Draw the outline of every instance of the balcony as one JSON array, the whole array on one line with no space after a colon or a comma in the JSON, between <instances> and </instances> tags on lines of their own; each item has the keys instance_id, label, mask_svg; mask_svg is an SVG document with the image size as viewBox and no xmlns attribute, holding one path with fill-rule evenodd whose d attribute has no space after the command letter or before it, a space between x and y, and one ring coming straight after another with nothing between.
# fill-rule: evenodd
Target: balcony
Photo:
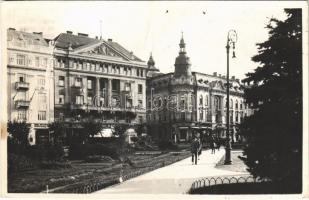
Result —
<instances>
[{"instance_id":1,"label":"balcony","mask_svg":"<svg viewBox=\"0 0 309 200\"><path fill-rule=\"evenodd\" d=\"M16 82L15 85L16 90L28 90L29 88L29 83L25 82Z\"/></svg>"},{"instance_id":2,"label":"balcony","mask_svg":"<svg viewBox=\"0 0 309 200\"><path fill-rule=\"evenodd\" d=\"M30 101L22 100L16 100L15 102L16 108L28 108L30 105Z\"/></svg>"}]
</instances>

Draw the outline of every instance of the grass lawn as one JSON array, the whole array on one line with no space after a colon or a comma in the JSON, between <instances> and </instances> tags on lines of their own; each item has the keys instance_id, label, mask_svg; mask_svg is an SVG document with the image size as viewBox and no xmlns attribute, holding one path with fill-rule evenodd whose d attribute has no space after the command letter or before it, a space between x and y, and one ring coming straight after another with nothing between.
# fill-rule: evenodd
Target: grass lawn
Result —
<instances>
[{"instance_id":1,"label":"grass lawn","mask_svg":"<svg viewBox=\"0 0 309 200\"><path fill-rule=\"evenodd\" d=\"M243 156L242 151L238 150L236 151L231 151L231 155L232 163L231 165L224 165L225 156L223 156L221 160L217 163L216 168L224 170L239 172L243 172L245 173L249 172L245 169L247 169L247 167L244 163L238 156ZM219 151L223 150L224 151L226 150L222 149Z\"/></svg>"},{"instance_id":2,"label":"grass lawn","mask_svg":"<svg viewBox=\"0 0 309 200\"><path fill-rule=\"evenodd\" d=\"M87 182L91 181L109 179L119 177L121 173L125 175L141 169L154 166L158 168L165 165L170 164L171 160L179 160L190 156L190 152L185 151L177 153L167 152L143 154L133 154L129 156L131 163L121 163L120 161L106 162L99 162L91 163L79 160L71 161L72 165L72 168L62 169L39 169L10 174L8 178L8 192L13 193L36 193L44 191L47 185L51 191L55 188L61 188L61 187L79 182Z\"/></svg>"}]
</instances>

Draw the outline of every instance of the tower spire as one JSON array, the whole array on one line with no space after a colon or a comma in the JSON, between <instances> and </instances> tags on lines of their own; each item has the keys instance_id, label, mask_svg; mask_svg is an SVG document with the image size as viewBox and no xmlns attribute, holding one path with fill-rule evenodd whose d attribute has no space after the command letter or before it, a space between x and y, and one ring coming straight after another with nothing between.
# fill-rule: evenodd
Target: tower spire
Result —
<instances>
[{"instance_id":1,"label":"tower spire","mask_svg":"<svg viewBox=\"0 0 309 200\"><path fill-rule=\"evenodd\" d=\"M179 45L180 49L178 57L176 57L175 64L175 68L174 77L179 77L184 76L188 77L191 76L191 67L190 58L187 56L185 48L186 45L185 44L183 36L183 31L182 33Z\"/></svg>"}]
</instances>

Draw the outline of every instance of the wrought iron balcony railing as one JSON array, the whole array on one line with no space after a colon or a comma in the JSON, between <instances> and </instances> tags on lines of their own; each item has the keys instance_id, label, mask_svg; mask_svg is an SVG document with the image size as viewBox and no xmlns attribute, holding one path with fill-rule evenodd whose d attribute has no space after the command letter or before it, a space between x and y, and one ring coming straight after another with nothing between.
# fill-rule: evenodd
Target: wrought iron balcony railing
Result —
<instances>
[{"instance_id":1,"label":"wrought iron balcony railing","mask_svg":"<svg viewBox=\"0 0 309 200\"><path fill-rule=\"evenodd\" d=\"M28 90L29 88L29 83L25 82L16 82L15 85L16 90Z\"/></svg>"}]
</instances>

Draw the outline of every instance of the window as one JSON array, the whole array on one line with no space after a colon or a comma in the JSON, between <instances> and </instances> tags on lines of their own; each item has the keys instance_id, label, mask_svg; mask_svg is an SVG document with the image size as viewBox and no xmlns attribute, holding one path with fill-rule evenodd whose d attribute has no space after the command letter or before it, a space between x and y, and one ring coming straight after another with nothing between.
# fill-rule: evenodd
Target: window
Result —
<instances>
[{"instance_id":1,"label":"window","mask_svg":"<svg viewBox=\"0 0 309 200\"><path fill-rule=\"evenodd\" d=\"M64 95L59 95L59 104L64 104Z\"/></svg>"},{"instance_id":2,"label":"window","mask_svg":"<svg viewBox=\"0 0 309 200\"><path fill-rule=\"evenodd\" d=\"M19 82L25 82L26 80L26 75L24 74L20 74L18 75L19 77L18 78Z\"/></svg>"},{"instance_id":3,"label":"window","mask_svg":"<svg viewBox=\"0 0 309 200\"><path fill-rule=\"evenodd\" d=\"M112 91L118 91L118 81L116 80L112 80Z\"/></svg>"},{"instance_id":4,"label":"window","mask_svg":"<svg viewBox=\"0 0 309 200\"><path fill-rule=\"evenodd\" d=\"M9 57L9 63L13 63L14 61L14 57Z\"/></svg>"},{"instance_id":5,"label":"window","mask_svg":"<svg viewBox=\"0 0 309 200\"><path fill-rule=\"evenodd\" d=\"M125 91L131 91L131 84L129 83L125 83Z\"/></svg>"},{"instance_id":6,"label":"window","mask_svg":"<svg viewBox=\"0 0 309 200\"><path fill-rule=\"evenodd\" d=\"M200 109L200 119L202 122L203 118L203 114L204 114L202 109L201 111Z\"/></svg>"},{"instance_id":7,"label":"window","mask_svg":"<svg viewBox=\"0 0 309 200\"><path fill-rule=\"evenodd\" d=\"M46 120L46 111L38 111L38 120Z\"/></svg>"},{"instance_id":8,"label":"window","mask_svg":"<svg viewBox=\"0 0 309 200\"><path fill-rule=\"evenodd\" d=\"M75 103L78 105L83 105L84 101L84 97L80 95L78 95L77 97L76 95L76 99Z\"/></svg>"},{"instance_id":9,"label":"window","mask_svg":"<svg viewBox=\"0 0 309 200\"><path fill-rule=\"evenodd\" d=\"M27 92L25 91L19 91L17 94L16 100L20 100L25 101L27 100Z\"/></svg>"},{"instance_id":10,"label":"window","mask_svg":"<svg viewBox=\"0 0 309 200\"><path fill-rule=\"evenodd\" d=\"M243 108L243 102L241 100L240 107L241 111Z\"/></svg>"},{"instance_id":11,"label":"window","mask_svg":"<svg viewBox=\"0 0 309 200\"><path fill-rule=\"evenodd\" d=\"M181 120L183 120L183 122L186 118L186 113L185 112L181 112Z\"/></svg>"},{"instance_id":12,"label":"window","mask_svg":"<svg viewBox=\"0 0 309 200\"><path fill-rule=\"evenodd\" d=\"M142 78L143 76L143 70L141 68L140 75Z\"/></svg>"},{"instance_id":13,"label":"window","mask_svg":"<svg viewBox=\"0 0 309 200\"><path fill-rule=\"evenodd\" d=\"M40 58L39 57L35 57L35 67L40 67Z\"/></svg>"},{"instance_id":14,"label":"window","mask_svg":"<svg viewBox=\"0 0 309 200\"><path fill-rule=\"evenodd\" d=\"M40 94L39 93L38 98L40 104L43 103L41 104L46 104L47 100L46 94Z\"/></svg>"},{"instance_id":15,"label":"window","mask_svg":"<svg viewBox=\"0 0 309 200\"><path fill-rule=\"evenodd\" d=\"M206 95L205 100L205 105L208 106L208 95Z\"/></svg>"},{"instance_id":16,"label":"window","mask_svg":"<svg viewBox=\"0 0 309 200\"><path fill-rule=\"evenodd\" d=\"M233 100L231 98L230 103L230 108L233 109Z\"/></svg>"},{"instance_id":17,"label":"window","mask_svg":"<svg viewBox=\"0 0 309 200\"><path fill-rule=\"evenodd\" d=\"M139 122L140 124L143 123L143 117L142 116L138 116Z\"/></svg>"},{"instance_id":18,"label":"window","mask_svg":"<svg viewBox=\"0 0 309 200\"><path fill-rule=\"evenodd\" d=\"M43 66L46 67L48 62L48 60L49 59L45 58L43 60Z\"/></svg>"},{"instance_id":19,"label":"window","mask_svg":"<svg viewBox=\"0 0 309 200\"><path fill-rule=\"evenodd\" d=\"M87 98L87 103L88 105L92 105L92 98L93 97L89 96Z\"/></svg>"},{"instance_id":20,"label":"window","mask_svg":"<svg viewBox=\"0 0 309 200\"><path fill-rule=\"evenodd\" d=\"M203 97L201 95L200 98L199 105L202 106L203 104Z\"/></svg>"},{"instance_id":21,"label":"window","mask_svg":"<svg viewBox=\"0 0 309 200\"><path fill-rule=\"evenodd\" d=\"M22 121L27 120L27 114L26 110L18 110L18 114L17 119L20 120L24 120Z\"/></svg>"},{"instance_id":22,"label":"window","mask_svg":"<svg viewBox=\"0 0 309 200\"><path fill-rule=\"evenodd\" d=\"M235 109L238 109L238 101L236 99L235 105Z\"/></svg>"},{"instance_id":23,"label":"window","mask_svg":"<svg viewBox=\"0 0 309 200\"><path fill-rule=\"evenodd\" d=\"M87 89L90 89L91 91L92 87L92 80L88 79L87 82Z\"/></svg>"},{"instance_id":24,"label":"window","mask_svg":"<svg viewBox=\"0 0 309 200\"><path fill-rule=\"evenodd\" d=\"M140 110L143 106L143 101L142 100L138 100L138 107Z\"/></svg>"},{"instance_id":25,"label":"window","mask_svg":"<svg viewBox=\"0 0 309 200\"><path fill-rule=\"evenodd\" d=\"M143 85L142 84L138 84L138 94L143 94Z\"/></svg>"},{"instance_id":26,"label":"window","mask_svg":"<svg viewBox=\"0 0 309 200\"><path fill-rule=\"evenodd\" d=\"M25 65L26 64L25 61L25 55L17 55L17 64L20 65Z\"/></svg>"},{"instance_id":27,"label":"window","mask_svg":"<svg viewBox=\"0 0 309 200\"><path fill-rule=\"evenodd\" d=\"M139 69L136 69L136 75L139 76Z\"/></svg>"},{"instance_id":28,"label":"window","mask_svg":"<svg viewBox=\"0 0 309 200\"><path fill-rule=\"evenodd\" d=\"M45 85L45 78L39 78L38 81L38 85L42 87L46 86Z\"/></svg>"},{"instance_id":29,"label":"window","mask_svg":"<svg viewBox=\"0 0 309 200\"><path fill-rule=\"evenodd\" d=\"M59 76L59 80L58 85L60 86L64 86L65 77L63 76Z\"/></svg>"},{"instance_id":30,"label":"window","mask_svg":"<svg viewBox=\"0 0 309 200\"><path fill-rule=\"evenodd\" d=\"M81 87L82 83L82 79L83 78L77 77L75 79L75 87Z\"/></svg>"}]
</instances>

